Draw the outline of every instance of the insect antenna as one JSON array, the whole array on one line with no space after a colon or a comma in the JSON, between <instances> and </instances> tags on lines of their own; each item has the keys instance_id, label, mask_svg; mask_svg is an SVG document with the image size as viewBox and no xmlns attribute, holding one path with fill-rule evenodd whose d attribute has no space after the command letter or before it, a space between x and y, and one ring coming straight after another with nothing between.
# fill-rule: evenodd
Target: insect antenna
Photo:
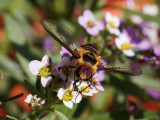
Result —
<instances>
[{"instance_id":1,"label":"insect antenna","mask_svg":"<svg viewBox=\"0 0 160 120\"><path fill-rule=\"evenodd\" d=\"M22 93L20 94L19 94L15 96L8 98L4 100L0 101L0 105L4 103L18 98L23 96L25 94Z\"/></svg>"}]
</instances>

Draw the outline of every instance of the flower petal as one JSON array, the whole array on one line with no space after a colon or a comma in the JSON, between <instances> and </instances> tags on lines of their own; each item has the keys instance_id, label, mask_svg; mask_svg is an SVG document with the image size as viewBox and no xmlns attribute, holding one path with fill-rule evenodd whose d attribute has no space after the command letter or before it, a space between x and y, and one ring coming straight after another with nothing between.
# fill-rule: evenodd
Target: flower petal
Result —
<instances>
[{"instance_id":1,"label":"flower petal","mask_svg":"<svg viewBox=\"0 0 160 120\"><path fill-rule=\"evenodd\" d=\"M87 18L91 21L94 21L95 18L93 13L89 10L88 9L83 12L83 16Z\"/></svg>"},{"instance_id":2,"label":"flower petal","mask_svg":"<svg viewBox=\"0 0 160 120\"><path fill-rule=\"evenodd\" d=\"M89 93L82 92L83 95L88 96L93 96L93 93L91 92L87 92Z\"/></svg>"},{"instance_id":3,"label":"flower petal","mask_svg":"<svg viewBox=\"0 0 160 120\"><path fill-rule=\"evenodd\" d=\"M98 73L100 83L102 81L104 81L105 77L104 73L105 72L101 71L96 72Z\"/></svg>"},{"instance_id":4,"label":"flower petal","mask_svg":"<svg viewBox=\"0 0 160 120\"><path fill-rule=\"evenodd\" d=\"M44 57L43 55L42 62L44 65L48 65L49 63L49 55L45 55Z\"/></svg>"},{"instance_id":5,"label":"flower petal","mask_svg":"<svg viewBox=\"0 0 160 120\"><path fill-rule=\"evenodd\" d=\"M69 89L73 89L73 81L68 81L65 85L66 88Z\"/></svg>"},{"instance_id":6,"label":"flower petal","mask_svg":"<svg viewBox=\"0 0 160 120\"><path fill-rule=\"evenodd\" d=\"M58 94L57 95L60 100L62 100L62 97L66 90L67 89L61 88L58 90Z\"/></svg>"},{"instance_id":7,"label":"flower petal","mask_svg":"<svg viewBox=\"0 0 160 120\"><path fill-rule=\"evenodd\" d=\"M27 103L30 103L32 98L33 98L32 94L29 94L25 100L23 100Z\"/></svg>"},{"instance_id":8,"label":"flower petal","mask_svg":"<svg viewBox=\"0 0 160 120\"><path fill-rule=\"evenodd\" d=\"M73 55L67 50L63 47L62 46L60 53L62 57L68 57Z\"/></svg>"},{"instance_id":9,"label":"flower petal","mask_svg":"<svg viewBox=\"0 0 160 120\"><path fill-rule=\"evenodd\" d=\"M70 61L70 58L68 57L63 57L60 63L61 66L68 65L69 65Z\"/></svg>"},{"instance_id":10,"label":"flower petal","mask_svg":"<svg viewBox=\"0 0 160 120\"><path fill-rule=\"evenodd\" d=\"M118 36L120 35L120 32L118 28L113 28L109 25L107 25L107 27L110 33L115 35Z\"/></svg>"},{"instance_id":11,"label":"flower petal","mask_svg":"<svg viewBox=\"0 0 160 120\"><path fill-rule=\"evenodd\" d=\"M153 48L154 52L154 53L156 56L160 56L160 44L157 45Z\"/></svg>"},{"instance_id":12,"label":"flower petal","mask_svg":"<svg viewBox=\"0 0 160 120\"><path fill-rule=\"evenodd\" d=\"M101 31L105 29L105 25L101 22L97 21L95 21L96 27Z\"/></svg>"},{"instance_id":13,"label":"flower petal","mask_svg":"<svg viewBox=\"0 0 160 120\"><path fill-rule=\"evenodd\" d=\"M41 83L43 87L47 87L51 82L52 81L52 77L50 76L46 78L42 77L41 78Z\"/></svg>"},{"instance_id":14,"label":"flower petal","mask_svg":"<svg viewBox=\"0 0 160 120\"><path fill-rule=\"evenodd\" d=\"M121 48L122 42L120 38L119 37L115 39L115 44L117 48L121 50Z\"/></svg>"},{"instance_id":15,"label":"flower petal","mask_svg":"<svg viewBox=\"0 0 160 120\"><path fill-rule=\"evenodd\" d=\"M61 68L58 72L60 76L63 80L66 80L66 76L62 71L62 70Z\"/></svg>"},{"instance_id":16,"label":"flower petal","mask_svg":"<svg viewBox=\"0 0 160 120\"><path fill-rule=\"evenodd\" d=\"M102 85L100 84L102 83L99 83L95 86L98 90L103 91L104 91L104 89Z\"/></svg>"},{"instance_id":17,"label":"flower petal","mask_svg":"<svg viewBox=\"0 0 160 120\"><path fill-rule=\"evenodd\" d=\"M150 49L152 46L149 40L144 40L138 44L137 45L138 49L142 50L142 51Z\"/></svg>"},{"instance_id":18,"label":"flower petal","mask_svg":"<svg viewBox=\"0 0 160 120\"><path fill-rule=\"evenodd\" d=\"M91 27L93 28L86 28L87 33L91 35L91 36L95 36L98 35L99 31L96 27Z\"/></svg>"},{"instance_id":19,"label":"flower petal","mask_svg":"<svg viewBox=\"0 0 160 120\"><path fill-rule=\"evenodd\" d=\"M123 53L128 56L131 57L132 57L136 54L135 53L133 50L129 49L130 50L123 50Z\"/></svg>"},{"instance_id":20,"label":"flower petal","mask_svg":"<svg viewBox=\"0 0 160 120\"><path fill-rule=\"evenodd\" d=\"M43 63L37 60L34 60L30 62L29 65L29 69L33 75L38 75L39 71L44 65Z\"/></svg>"},{"instance_id":21,"label":"flower petal","mask_svg":"<svg viewBox=\"0 0 160 120\"><path fill-rule=\"evenodd\" d=\"M108 22L112 20L112 18L110 17L112 17L111 13L107 12L105 15L105 19L107 23Z\"/></svg>"},{"instance_id":22,"label":"flower petal","mask_svg":"<svg viewBox=\"0 0 160 120\"><path fill-rule=\"evenodd\" d=\"M65 101L63 100L64 105L71 109L73 108L73 102L71 101Z\"/></svg>"},{"instance_id":23,"label":"flower petal","mask_svg":"<svg viewBox=\"0 0 160 120\"><path fill-rule=\"evenodd\" d=\"M78 23L85 28L87 27L87 24L88 20L83 16L79 16L78 19Z\"/></svg>"},{"instance_id":24,"label":"flower petal","mask_svg":"<svg viewBox=\"0 0 160 120\"><path fill-rule=\"evenodd\" d=\"M74 103L78 103L82 100L82 96L79 92L75 91L74 91L71 93L75 96L72 98L72 100Z\"/></svg>"},{"instance_id":25,"label":"flower petal","mask_svg":"<svg viewBox=\"0 0 160 120\"><path fill-rule=\"evenodd\" d=\"M41 105L45 104L45 100L42 100L44 101L41 101L40 105L41 103Z\"/></svg>"}]
</instances>

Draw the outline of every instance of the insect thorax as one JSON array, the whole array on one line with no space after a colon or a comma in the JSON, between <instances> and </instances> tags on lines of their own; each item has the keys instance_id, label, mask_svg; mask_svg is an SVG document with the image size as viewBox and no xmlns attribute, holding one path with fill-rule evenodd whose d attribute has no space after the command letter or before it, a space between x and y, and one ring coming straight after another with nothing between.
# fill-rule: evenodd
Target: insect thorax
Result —
<instances>
[{"instance_id":1,"label":"insect thorax","mask_svg":"<svg viewBox=\"0 0 160 120\"><path fill-rule=\"evenodd\" d=\"M92 73L95 73L97 69L97 67L99 64L101 60L101 57L96 49L93 45L84 45L82 46L77 50L79 54L79 59L77 61L77 66L83 66L87 67L91 69Z\"/></svg>"}]
</instances>

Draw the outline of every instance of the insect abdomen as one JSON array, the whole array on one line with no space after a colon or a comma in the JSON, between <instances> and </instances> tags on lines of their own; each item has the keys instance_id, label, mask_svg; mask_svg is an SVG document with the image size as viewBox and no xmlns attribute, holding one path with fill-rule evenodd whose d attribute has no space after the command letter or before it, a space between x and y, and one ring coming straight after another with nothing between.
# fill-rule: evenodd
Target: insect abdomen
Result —
<instances>
[{"instance_id":1,"label":"insect abdomen","mask_svg":"<svg viewBox=\"0 0 160 120\"><path fill-rule=\"evenodd\" d=\"M95 65L97 62L95 55L92 53L88 52L84 54L83 55L83 61L86 62L90 63L91 65Z\"/></svg>"}]
</instances>

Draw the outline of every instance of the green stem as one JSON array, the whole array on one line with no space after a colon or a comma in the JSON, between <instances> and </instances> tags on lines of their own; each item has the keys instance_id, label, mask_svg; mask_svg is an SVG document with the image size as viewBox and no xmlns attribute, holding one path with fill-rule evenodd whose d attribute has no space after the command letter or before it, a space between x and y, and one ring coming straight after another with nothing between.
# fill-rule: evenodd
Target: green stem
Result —
<instances>
[{"instance_id":1,"label":"green stem","mask_svg":"<svg viewBox=\"0 0 160 120\"><path fill-rule=\"evenodd\" d=\"M87 37L87 38L89 45L91 43L91 39L89 38L91 38L89 34Z\"/></svg>"}]
</instances>

